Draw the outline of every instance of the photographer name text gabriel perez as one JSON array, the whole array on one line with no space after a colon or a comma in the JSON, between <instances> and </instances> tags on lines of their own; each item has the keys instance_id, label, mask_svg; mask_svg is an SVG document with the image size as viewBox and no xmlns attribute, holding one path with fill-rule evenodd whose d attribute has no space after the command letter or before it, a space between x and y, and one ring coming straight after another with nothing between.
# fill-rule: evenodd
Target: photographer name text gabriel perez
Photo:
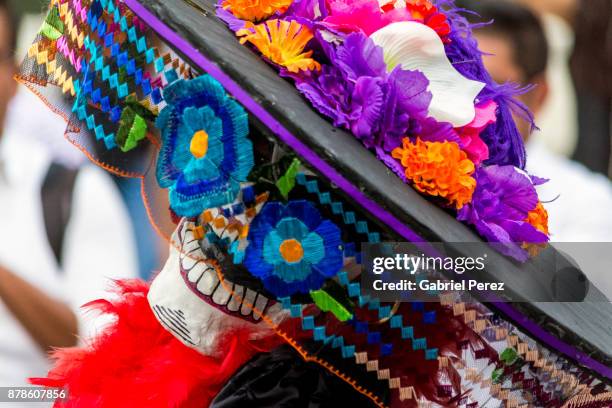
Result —
<instances>
[{"instance_id":1,"label":"photographer name text gabriel perez","mask_svg":"<svg viewBox=\"0 0 612 408\"><path fill-rule=\"evenodd\" d=\"M382 280L373 280L372 285L373 289L377 291L415 291L419 290L424 291L463 291L467 290L490 291L504 291L504 283L500 282L495 283L481 282L472 279L470 280L457 281L451 280L422 280L418 282L407 280L402 280L394 282L386 282Z\"/></svg>"}]
</instances>

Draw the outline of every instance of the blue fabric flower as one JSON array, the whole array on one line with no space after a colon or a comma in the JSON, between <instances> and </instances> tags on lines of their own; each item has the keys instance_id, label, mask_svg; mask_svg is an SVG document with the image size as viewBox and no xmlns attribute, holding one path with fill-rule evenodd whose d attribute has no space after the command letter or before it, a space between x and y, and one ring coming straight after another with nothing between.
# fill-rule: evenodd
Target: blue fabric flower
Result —
<instances>
[{"instance_id":1,"label":"blue fabric flower","mask_svg":"<svg viewBox=\"0 0 612 408\"><path fill-rule=\"evenodd\" d=\"M244 264L251 273L262 280L266 288L278 296L289 296L297 292L304 293L320 288L325 280L336 275L343 265L342 244L340 230L333 222L323 219L312 203L303 200L289 202L286 206L278 202L267 203L259 214L251 223L248 237L249 245L246 249Z\"/></svg>"},{"instance_id":2,"label":"blue fabric flower","mask_svg":"<svg viewBox=\"0 0 612 408\"><path fill-rule=\"evenodd\" d=\"M240 188L240 183L245 181L254 164L252 143L248 140L248 116L244 109L234 100L230 98L219 83L207 74L191 80L177 80L164 88L164 99L167 104L158 117L156 126L162 130L162 145L157 164L157 178L161 187L169 189L171 208L177 215L191 217L199 215L204 209L224 205L234 200Z\"/></svg>"}]
</instances>

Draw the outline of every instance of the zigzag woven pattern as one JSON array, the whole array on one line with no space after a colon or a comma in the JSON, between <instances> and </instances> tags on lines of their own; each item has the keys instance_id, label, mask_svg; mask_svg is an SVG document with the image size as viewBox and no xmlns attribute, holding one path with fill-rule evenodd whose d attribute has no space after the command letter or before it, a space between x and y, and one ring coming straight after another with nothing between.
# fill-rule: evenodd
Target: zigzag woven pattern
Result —
<instances>
[{"instance_id":1,"label":"zigzag woven pattern","mask_svg":"<svg viewBox=\"0 0 612 408\"><path fill-rule=\"evenodd\" d=\"M337 201L332 201L330 193L321 190L318 180L314 179L308 180L304 173L298 173L296 177L297 184L304 186L309 193L317 195L320 204L328 206L331 208L333 214L341 216L347 225L354 225L358 233L367 235L367 242L372 243L376 243L380 242L380 234L377 232L370 232L367 221L357 219L355 212L351 211L345 211L343 202Z\"/></svg>"},{"instance_id":2,"label":"zigzag woven pattern","mask_svg":"<svg viewBox=\"0 0 612 408\"><path fill-rule=\"evenodd\" d=\"M401 386L401 379L398 377L391 377L390 369L380 369L378 365L378 360L369 360L367 351L358 351L355 345L348 343L342 335L327 335L325 326L316 326L313 316L303 316L303 305L291 303L290 297L278 298L284 309L289 310L291 317L302 319L302 329L306 331L311 331L314 340L330 346L333 349L338 349L343 359L355 358L356 363L365 366L367 372L375 371L379 380L387 380L389 389L394 390L398 390L399 394L400 400L404 400L416 398L416 394L414 388L410 386L405 387Z\"/></svg>"},{"instance_id":3,"label":"zigzag woven pattern","mask_svg":"<svg viewBox=\"0 0 612 408\"><path fill-rule=\"evenodd\" d=\"M49 81L59 86L63 93L75 97L72 112L97 139L103 141L106 149L114 149L120 141L122 150L131 150L143 137L142 131L145 119L150 120L157 115L162 98L163 73L172 70L183 76L189 75L189 66L169 52L161 55L156 48L149 46L148 32L143 33L144 26L121 4L115 0L53 0L45 28L28 51L28 57L44 68L47 78L33 78L38 83ZM134 111L134 103L138 104L147 117L143 118L139 110ZM130 118L127 123L122 118ZM124 112L129 106L129 113ZM127 142L124 135L129 135Z\"/></svg>"}]
</instances>

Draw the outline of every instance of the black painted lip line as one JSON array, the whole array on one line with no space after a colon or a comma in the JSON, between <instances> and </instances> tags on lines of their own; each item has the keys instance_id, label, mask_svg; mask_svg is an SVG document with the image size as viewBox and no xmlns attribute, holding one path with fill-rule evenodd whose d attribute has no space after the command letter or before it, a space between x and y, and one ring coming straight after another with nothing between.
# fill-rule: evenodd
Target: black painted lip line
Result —
<instances>
[{"instance_id":1,"label":"black painted lip line","mask_svg":"<svg viewBox=\"0 0 612 408\"><path fill-rule=\"evenodd\" d=\"M233 311L229 310L228 306L234 295L231 291L227 302L223 305L215 303L213 299L216 290L223 290L221 281L217 280L217 282L212 289L211 294L207 295L203 293L197 288L199 281L209 269L203 270L199 278L196 282L191 282L188 277L189 272L204 260L197 260L189 270L185 269L183 262L185 258L190 256L194 251L186 252L183 248L187 245L197 241L194 237L192 241L186 242L186 233L194 234L188 225L185 223L180 225L179 230L179 240L181 244L179 251L179 259L178 261L180 274L185 284L198 298L206 303L210 306L230 316L257 324L262 323L262 316L266 315L267 311L276 303L273 299L269 298L254 290L257 294L253 300L251 311L248 315L243 315L241 309L246 296L246 291L249 287L242 285L245 291L241 297L241 303L237 311ZM260 317L256 319L254 310L257 297L261 295L267 299L266 305L261 312ZM230 284L233 290L236 284L228 280L226 280ZM201 252L199 242L195 250ZM215 270L215 277L218 277Z\"/></svg>"},{"instance_id":2,"label":"black painted lip line","mask_svg":"<svg viewBox=\"0 0 612 408\"><path fill-rule=\"evenodd\" d=\"M364 194L361 190L351 183L295 136L259 104L236 82L225 73L213 62L200 53L197 49L171 29L137 0L124 0L125 4L142 20L162 38L171 44L190 60L222 84L227 91L283 141L313 166L369 212L410 242L420 244L428 250L433 249L425 240L402 222ZM552 348L605 377L612 379L612 367L608 367L549 333L537 324L507 303L503 302L493 302L498 309L513 319L521 328Z\"/></svg>"}]
</instances>

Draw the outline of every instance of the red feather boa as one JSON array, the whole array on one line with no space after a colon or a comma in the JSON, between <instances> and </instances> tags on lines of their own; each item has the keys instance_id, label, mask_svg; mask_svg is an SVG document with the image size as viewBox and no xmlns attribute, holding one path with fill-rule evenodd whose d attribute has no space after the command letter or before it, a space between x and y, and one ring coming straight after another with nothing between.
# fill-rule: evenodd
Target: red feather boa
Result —
<instances>
[{"instance_id":1,"label":"red feather boa","mask_svg":"<svg viewBox=\"0 0 612 408\"><path fill-rule=\"evenodd\" d=\"M283 341L275 336L255 344L247 339L249 334L245 331L229 333L220 358L205 356L184 345L160 325L153 314L147 300L148 284L137 280L116 281L116 292L120 298L115 301L100 300L89 303L86 307L113 315L117 320L86 347L59 349L52 354L56 363L46 378L34 378L30 380L32 384L67 389L68 399L54 403L56 408L88 407L104 408L139 407L158 408L179 407L184 408L208 406L220 389L236 370L257 353L272 350Z\"/></svg>"}]
</instances>

